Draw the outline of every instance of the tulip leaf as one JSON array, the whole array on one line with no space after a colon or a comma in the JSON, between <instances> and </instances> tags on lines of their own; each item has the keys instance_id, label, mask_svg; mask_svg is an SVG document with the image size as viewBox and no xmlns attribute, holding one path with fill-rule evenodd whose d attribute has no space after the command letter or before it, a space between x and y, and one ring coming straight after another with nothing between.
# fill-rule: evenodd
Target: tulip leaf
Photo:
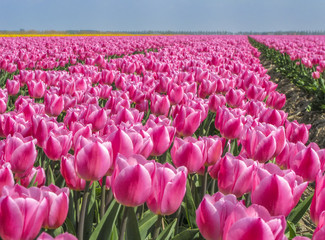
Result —
<instances>
[{"instance_id":1,"label":"tulip leaf","mask_svg":"<svg viewBox=\"0 0 325 240\"><path fill-rule=\"evenodd\" d=\"M312 201L313 195L314 194L311 194L303 201L297 204L297 205L291 212L287 219L287 221L289 221L293 223L293 224L297 224L299 221L303 216L308 209Z\"/></svg>"},{"instance_id":2,"label":"tulip leaf","mask_svg":"<svg viewBox=\"0 0 325 240\"><path fill-rule=\"evenodd\" d=\"M144 213L143 217L139 222L139 230L141 239L145 239L145 238L151 230L155 224L157 220L158 216L149 210L148 210Z\"/></svg>"},{"instance_id":3,"label":"tulip leaf","mask_svg":"<svg viewBox=\"0 0 325 240\"><path fill-rule=\"evenodd\" d=\"M53 172L51 167L49 164L48 169L48 175L47 173L48 178L47 179L48 185L52 184L55 185L55 181Z\"/></svg>"},{"instance_id":4,"label":"tulip leaf","mask_svg":"<svg viewBox=\"0 0 325 240\"><path fill-rule=\"evenodd\" d=\"M189 183L187 180L186 187L186 192L184 200L185 202L185 209L186 217L190 227L193 228L196 226L196 212L195 214L196 208L191 191L191 188Z\"/></svg>"},{"instance_id":5,"label":"tulip leaf","mask_svg":"<svg viewBox=\"0 0 325 240\"><path fill-rule=\"evenodd\" d=\"M64 231L64 230L62 226L60 226L60 227L53 230L53 233L54 237L55 237L65 232Z\"/></svg>"},{"instance_id":6,"label":"tulip leaf","mask_svg":"<svg viewBox=\"0 0 325 240\"><path fill-rule=\"evenodd\" d=\"M95 208L96 196L96 190L97 182L93 182L92 187L91 185L90 195L88 199L88 205L86 209L88 209L85 220L85 224L84 233L85 239L89 239L90 236L93 228L94 212Z\"/></svg>"},{"instance_id":7,"label":"tulip leaf","mask_svg":"<svg viewBox=\"0 0 325 240\"><path fill-rule=\"evenodd\" d=\"M177 219L175 219L160 233L157 239L158 240L167 240L171 239L172 236L175 230L176 222L177 224Z\"/></svg>"},{"instance_id":8,"label":"tulip leaf","mask_svg":"<svg viewBox=\"0 0 325 240\"><path fill-rule=\"evenodd\" d=\"M71 234L74 235L76 235L76 232L73 224L71 220L67 217L64 224L66 228L66 231Z\"/></svg>"},{"instance_id":9,"label":"tulip leaf","mask_svg":"<svg viewBox=\"0 0 325 240\"><path fill-rule=\"evenodd\" d=\"M141 240L138 223L135 213L134 208L129 208L128 211L128 218L126 230L126 239L129 240Z\"/></svg>"},{"instance_id":10,"label":"tulip leaf","mask_svg":"<svg viewBox=\"0 0 325 240\"><path fill-rule=\"evenodd\" d=\"M29 189L31 187L35 185L33 184L36 184L37 187L37 182L35 183L36 177L37 177L37 173L35 173L31 181L28 186Z\"/></svg>"},{"instance_id":11,"label":"tulip leaf","mask_svg":"<svg viewBox=\"0 0 325 240\"><path fill-rule=\"evenodd\" d=\"M286 236L290 239L294 238L296 235L296 228L294 224L292 222L288 221L287 220L287 225Z\"/></svg>"},{"instance_id":12,"label":"tulip leaf","mask_svg":"<svg viewBox=\"0 0 325 240\"><path fill-rule=\"evenodd\" d=\"M114 231L113 228L115 227L115 223L118 217L121 206L121 205L116 202L116 200L112 200L112 201L109 207L105 213L103 217L92 234L90 238L90 240L104 239L111 239L112 236Z\"/></svg>"},{"instance_id":13,"label":"tulip leaf","mask_svg":"<svg viewBox=\"0 0 325 240\"><path fill-rule=\"evenodd\" d=\"M184 231L183 231L175 236L175 237L171 239L174 240L190 240L194 239L197 234L199 233L199 229L188 229Z\"/></svg>"}]
</instances>

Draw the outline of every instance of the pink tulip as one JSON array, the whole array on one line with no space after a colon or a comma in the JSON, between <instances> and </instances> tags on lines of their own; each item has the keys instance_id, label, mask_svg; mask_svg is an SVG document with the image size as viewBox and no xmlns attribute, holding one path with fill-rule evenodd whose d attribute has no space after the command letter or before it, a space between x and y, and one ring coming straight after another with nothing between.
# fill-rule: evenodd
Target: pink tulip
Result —
<instances>
[{"instance_id":1,"label":"pink tulip","mask_svg":"<svg viewBox=\"0 0 325 240\"><path fill-rule=\"evenodd\" d=\"M30 170L33 166L36 159L37 153L34 141L31 140L26 138L24 139L14 136L13 137L9 136L8 136L6 141L5 152L5 160L6 162L10 162L11 166L11 170L15 173L21 174L26 172Z\"/></svg>"},{"instance_id":2,"label":"pink tulip","mask_svg":"<svg viewBox=\"0 0 325 240\"><path fill-rule=\"evenodd\" d=\"M299 151L295 156L295 157L290 159L289 164L289 168L296 172L296 174L297 174L303 177L305 181L311 181L309 182L315 181L316 177L318 173L321 168L321 163L318 155L316 151L310 146Z\"/></svg>"},{"instance_id":3,"label":"pink tulip","mask_svg":"<svg viewBox=\"0 0 325 240\"><path fill-rule=\"evenodd\" d=\"M215 113L219 107L224 106L226 103L226 98L222 95L218 95L212 94L214 95L210 95L209 100L209 109L210 111Z\"/></svg>"},{"instance_id":4,"label":"pink tulip","mask_svg":"<svg viewBox=\"0 0 325 240\"><path fill-rule=\"evenodd\" d=\"M321 172L319 172L316 178L316 184L315 191L310 208L310 214L311 218L316 225L318 225L320 220L320 217L323 211L325 211L325 178Z\"/></svg>"},{"instance_id":5,"label":"pink tulip","mask_svg":"<svg viewBox=\"0 0 325 240\"><path fill-rule=\"evenodd\" d=\"M218 187L219 191L225 194L229 194L229 193L233 194L237 197L241 197L242 195L251 191L256 168L256 166L252 160L247 159L243 159L243 160L238 157L234 157L230 154L227 153L226 156L221 159L219 163L219 167L220 169L218 173Z\"/></svg>"},{"instance_id":6,"label":"pink tulip","mask_svg":"<svg viewBox=\"0 0 325 240\"><path fill-rule=\"evenodd\" d=\"M271 124L272 124L277 127L282 126L283 126L286 120L288 114L281 110L271 109L266 109L260 114L259 121Z\"/></svg>"},{"instance_id":7,"label":"pink tulip","mask_svg":"<svg viewBox=\"0 0 325 240\"><path fill-rule=\"evenodd\" d=\"M151 194L152 188L152 175L155 171L155 167L153 162L147 161L143 156L139 155L134 155L128 158L127 158L122 155L118 154L116 161L116 164L112 179L112 189L115 199L120 203L126 206L134 207L141 205L146 202L148 198Z\"/></svg>"},{"instance_id":8,"label":"pink tulip","mask_svg":"<svg viewBox=\"0 0 325 240\"><path fill-rule=\"evenodd\" d=\"M112 146L113 154L113 159L115 163L115 159L118 154L119 153L127 157L131 156L134 152L134 149L133 144L131 139L126 132L120 129L117 129L108 136L107 140L111 142Z\"/></svg>"},{"instance_id":9,"label":"pink tulip","mask_svg":"<svg viewBox=\"0 0 325 240\"><path fill-rule=\"evenodd\" d=\"M0 195L1 197L1 193L4 186L14 186L15 183L14 180L13 174L10 168L10 165L8 164L4 164L6 165L1 166L0 171Z\"/></svg>"},{"instance_id":10,"label":"pink tulip","mask_svg":"<svg viewBox=\"0 0 325 240\"><path fill-rule=\"evenodd\" d=\"M38 201L34 199L29 197L25 198L17 197L19 198L13 198L10 196L2 196L0 199L0 235L2 239L11 239L15 240L24 239L34 239L38 234L41 228L44 219L47 206L47 200Z\"/></svg>"},{"instance_id":11,"label":"pink tulip","mask_svg":"<svg viewBox=\"0 0 325 240\"><path fill-rule=\"evenodd\" d=\"M73 156L69 154L67 156L63 156L61 162L61 169L60 167L61 173L62 175L65 180L67 187L68 187L73 190L78 191L84 190L86 182L84 179L78 177L76 170L74 166L74 156Z\"/></svg>"},{"instance_id":12,"label":"pink tulip","mask_svg":"<svg viewBox=\"0 0 325 240\"><path fill-rule=\"evenodd\" d=\"M274 216L278 215L282 215L287 216L294 207L295 207L308 184L307 182L302 183L302 180L298 177L296 177L294 173L290 172L282 176L275 173L270 174L265 172L263 177L259 180L254 182L251 197L252 203L258 204L263 206ZM280 169L276 171L279 173Z\"/></svg>"},{"instance_id":13,"label":"pink tulip","mask_svg":"<svg viewBox=\"0 0 325 240\"><path fill-rule=\"evenodd\" d=\"M35 176L35 179L33 185L37 184L35 185L38 187L40 187L44 185L46 180L46 177L44 169L38 166L38 167L35 168L33 167L30 172L26 175L24 176L20 179L21 185L27 188L31 183Z\"/></svg>"},{"instance_id":14,"label":"pink tulip","mask_svg":"<svg viewBox=\"0 0 325 240\"><path fill-rule=\"evenodd\" d=\"M29 95L33 98L42 98L44 96L46 88L45 83L41 81L37 82L32 80L26 84L28 85L28 89Z\"/></svg>"},{"instance_id":15,"label":"pink tulip","mask_svg":"<svg viewBox=\"0 0 325 240\"><path fill-rule=\"evenodd\" d=\"M157 168L153 177L152 182L152 193L148 198L146 202L149 209L156 214L163 215L170 215L177 211L181 204L186 191L187 169L183 167L176 169L172 166L167 163L163 165L157 164Z\"/></svg>"},{"instance_id":16,"label":"pink tulip","mask_svg":"<svg viewBox=\"0 0 325 240\"><path fill-rule=\"evenodd\" d=\"M74 235L67 233L63 233L59 235L54 238L50 235L45 232L41 232L43 233L41 234L40 235L37 239L38 240L77 240L77 239Z\"/></svg>"},{"instance_id":17,"label":"pink tulip","mask_svg":"<svg viewBox=\"0 0 325 240\"><path fill-rule=\"evenodd\" d=\"M176 167L185 166L188 170L189 173L194 173L198 171L204 164L205 158L204 160L202 150L199 145L201 143L197 142L190 142L185 140L185 141L179 138L175 138L173 148L172 146L171 153L172 161Z\"/></svg>"},{"instance_id":18,"label":"pink tulip","mask_svg":"<svg viewBox=\"0 0 325 240\"><path fill-rule=\"evenodd\" d=\"M169 111L170 105L170 100L169 102L168 96L162 96L158 94L154 94L151 98L151 102L150 109L153 114L158 115L163 115L167 116Z\"/></svg>"},{"instance_id":19,"label":"pink tulip","mask_svg":"<svg viewBox=\"0 0 325 240\"><path fill-rule=\"evenodd\" d=\"M222 154L225 142L225 139L215 136L213 137L199 137L199 140L202 140L204 143L204 153L203 155L205 160L205 164L203 165L207 166L214 165L220 158Z\"/></svg>"},{"instance_id":20,"label":"pink tulip","mask_svg":"<svg viewBox=\"0 0 325 240\"><path fill-rule=\"evenodd\" d=\"M318 71L316 71L312 73L312 77L315 79L319 79L320 77L320 72Z\"/></svg>"},{"instance_id":21,"label":"pink tulip","mask_svg":"<svg viewBox=\"0 0 325 240\"><path fill-rule=\"evenodd\" d=\"M216 113L215 125L216 129L218 129L223 137L229 139L234 139L240 137L242 133L243 128L243 124L240 116L238 116L232 112L227 108L223 107L219 107L219 108Z\"/></svg>"},{"instance_id":22,"label":"pink tulip","mask_svg":"<svg viewBox=\"0 0 325 240\"><path fill-rule=\"evenodd\" d=\"M79 177L84 179L88 181L94 180L95 181L101 179L105 175L106 175L113 162L112 150L112 146L110 142L103 143L97 142L91 142L86 144L79 149L76 150L75 163L76 171Z\"/></svg>"},{"instance_id":23,"label":"pink tulip","mask_svg":"<svg viewBox=\"0 0 325 240\"><path fill-rule=\"evenodd\" d=\"M286 95L284 94L279 93L275 91L274 91L270 93L266 101L266 105L275 109L277 109L279 110L283 108L285 104L286 100Z\"/></svg>"},{"instance_id":24,"label":"pink tulip","mask_svg":"<svg viewBox=\"0 0 325 240\"><path fill-rule=\"evenodd\" d=\"M254 240L285 240L287 239L284 234L286 227L286 221L284 216L278 216L274 217L270 216L269 212L262 206L254 204L247 208L243 205L238 204L237 206L228 217L225 223L223 239L226 240L230 240L234 239L243 240L249 239Z\"/></svg>"},{"instance_id":25,"label":"pink tulip","mask_svg":"<svg viewBox=\"0 0 325 240\"><path fill-rule=\"evenodd\" d=\"M18 93L20 89L20 85L19 81L7 79L6 86L8 93L9 96L13 96L17 94Z\"/></svg>"},{"instance_id":26,"label":"pink tulip","mask_svg":"<svg viewBox=\"0 0 325 240\"><path fill-rule=\"evenodd\" d=\"M72 144L72 138L71 133L67 134L56 134L53 132L51 132L49 138L46 140L45 145L43 149L48 158L52 160L60 160L62 156L66 155L70 149Z\"/></svg>"},{"instance_id":27,"label":"pink tulip","mask_svg":"<svg viewBox=\"0 0 325 240\"><path fill-rule=\"evenodd\" d=\"M44 98L45 112L47 114L51 116L59 116L64 109L64 98L55 94L51 94L47 93Z\"/></svg>"},{"instance_id":28,"label":"pink tulip","mask_svg":"<svg viewBox=\"0 0 325 240\"><path fill-rule=\"evenodd\" d=\"M171 105L175 105L180 103L183 98L184 94L184 91L182 87L177 85L178 84L174 84L170 86L168 93L168 95L170 102Z\"/></svg>"},{"instance_id":29,"label":"pink tulip","mask_svg":"<svg viewBox=\"0 0 325 240\"><path fill-rule=\"evenodd\" d=\"M64 188L60 189L60 188L52 184L48 187L41 187L42 194L44 199L46 199L48 203L48 206L47 210L45 214L45 218L42 226L45 228L54 229L60 227L64 222L67 216L69 205L69 190L68 188Z\"/></svg>"},{"instance_id":30,"label":"pink tulip","mask_svg":"<svg viewBox=\"0 0 325 240\"><path fill-rule=\"evenodd\" d=\"M158 125L156 126L147 130L147 131L150 135L153 143L153 148L151 154L153 156L159 156L166 152L170 146L174 137L175 131L173 127L167 127L163 125Z\"/></svg>"},{"instance_id":31,"label":"pink tulip","mask_svg":"<svg viewBox=\"0 0 325 240\"><path fill-rule=\"evenodd\" d=\"M212 196L208 195L205 195L198 208L196 211L196 222L201 233L204 238L208 240L222 240L223 236L225 223L228 217L236 207L236 205L239 203L234 195L225 195L225 197L222 193L218 192Z\"/></svg>"},{"instance_id":32,"label":"pink tulip","mask_svg":"<svg viewBox=\"0 0 325 240\"><path fill-rule=\"evenodd\" d=\"M245 92L243 90L239 89L235 89L231 88L226 94L226 100L228 105L232 107L241 107L243 104L245 96Z\"/></svg>"},{"instance_id":33,"label":"pink tulip","mask_svg":"<svg viewBox=\"0 0 325 240\"><path fill-rule=\"evenodd\" d=\"M313 237L312 239L315 240L320 240L324 239L325 235L325 211L323 211L320 215L318 219L318 221L317 226L314 232Z\"/></svg>"},{"instance_id":34,"label":"pink tulip","mask_svg":"<svg viewBox=\"0 0 325 240\"><path fill-rule=\"evenodd\" d=\"M105 110L106 109L98 109L92 108L89 106L87 110L87 113L85 118L86 122L92 124L92 127L94 131L98 131L104 128L106 124L107 120L107 114Z\"/></svg>"},{"instance_id":35,"label":"pink tulip","mask_svg":"<svg viewBox=\"0 0 325 240\"><path fill-rule=\"evenodd\" d=\"M254 100L263 101L265 99L266 95L265 89L259 86L258 86L251 84L246 91L247 98L251 100L253 99Z\"/></svg>"},{"instance_id":36,"label":"pink tulip","mask_svg":"<svg viewBox=\"0 0 325 240\"><path fill-rule=\"evenodd\" d=\"M287 121L285 125L285 130L287 139L291 142L296 143L299 141L300 141L305 144L308 140L309 136L309 130L311 127L311 125L310 124L306 125L304 124L300 124L295 120L292 122Z\"/></svg>"},{"instance_id":37,"label":"pink tulip","mask_svg":"<svg viewBox=\"0 0 325 240\"><path fill-rule=\"evenodd\" d=\"M196 130L197 130L200 125L202 118L201 120L201 115L200 111L196 111L193 109L189 107L181 107L181 108L175 117L173 123L173 125L176 129L178 135L186 137L187 136L192 136Z\"/></svg>"}]
</instances>

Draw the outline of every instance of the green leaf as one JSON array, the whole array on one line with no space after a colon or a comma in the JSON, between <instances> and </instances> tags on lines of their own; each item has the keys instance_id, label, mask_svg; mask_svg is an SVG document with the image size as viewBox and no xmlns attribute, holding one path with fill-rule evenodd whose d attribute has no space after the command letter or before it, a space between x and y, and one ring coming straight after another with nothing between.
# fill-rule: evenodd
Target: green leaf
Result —
<instances>
[{"instance_id":1,"label":"green leaf","mask_svg":"<svg viewBox=\"0 0 325 240\"><path fill-rule=\"evenodd\" d=\"M294 238L296 235L296 228L294 224L292 222L288 221L287 222L286 236L290 239Z\"/></svg>"},{"instance_id":2,"label":"green leaf","mask_svg":"<svg viewBox=\"0 0 325 240\"><path fill-rule=\"evenodd\" d=\"M111 201L111 203L105 214L90 237L90 240L105 239L111 239L112 236L114 231L115 223L120 211L121 205L117 203L115 199Z\"/></svg>"},{"instance_id":3,"label":"green leaf","mask_svg":"<svg viewBox=\"0 0 325 240\"><path fill-rule=\"evenodd\" d=\"M64 233L64 231L61 225L60 227L53 230L53 233L54 237L55 237L63 233Z\"/></svg>"},{"instance_id":4,"label":"green leaf","mask_svg":"<svg viewBox=\"0 0 325 240\"><path fill-rule=\"evenodd\" d=\"M76 231L75 230L74 225L71 220L67 217L64 224L65 224L68 234L69 233L73 235L76 235Z\"/></svg>"},{"instance_id":5,"label":"green leaf","mask_svg":"<svg viewBox=\"0 0 325 240\"><path fill-rule=\"evenodd\" d=\"M48 176L47 174L48 178L48 185L53 184L55 185L55 181L53 172L51 167L49 164L48 169Z\"/></svg>"},{"instance_id":6,"label":"green leaf","mask_svg":"<svg viewBox=\"0 0 325 240\"><path fill-rule=\"evenodd\" d=\"M172 236L175 230L176 222L177 224L177 219L175 219L160 233L157 239L158 240L167 240L171 239Z\"/></svg>"},{"instance_id":7,"label":"green leaf","mask_svg":"<svg viewBox=\"0 0 325 240\"><path fill-rule=\"evenodd\" d=\"M28 186L29 189L30 187L34 186L35 181L37 176L37 173L35 173L31 181ZM37 183L36 181L36 185L37 187Z\"/></svg>"},{"instance_id":8,"label":"green leaf","mask_svg":"<svg viewBox=\"0 0 325 240\"><path fill-rule=\"evenodd\" d=\"M192 228L196 227L196 213L195 215L196 208L191 191L190 185L188 181L187 180L186 187L186 193L184 199L185 203L185 207L184 207L186 215L186 217L190 227Z\"/></svg>"},{"instance_id":9,"label":"green leaf","mask_svg":"<svg viewBox=\"0 0 325 240\"><path fill-rule=\"evenodd\" d=\"M188 229L178 234L173 238L171 239L174 240L190 240L194 239L195 235L197 235L199 233L199 229Z\"/></svg>"},{"instance_id":10,"label":"green leaf","mask_svg":"<svg viewBox=\"0 0 325 240\"><path fill-rule=\"evenodd\" d=\"M87 213L86 214L84 232L84 238L88 240L92 232L93 228L94 214L96 198L96 190L97 182L93 182L91 189L90 195L88 199Z\"/></svg>"},{"instance_id":11,"label":"green leaf","mask_svg":"<svg viewBox=\"0 0 325 240\"><path fill-rule=\"evenodd\" d=\"M144 213L143 217L139 222L139 230L141 239L145 239L145 237L147 237L149 232L151 232L151 230L154 226L157 220L158 216L149 210L148 210Z\"/></svg>"},{"instance_id":12,"label":"green leaf","mask_svg":"<svg viewBox=\"0 0 325 240\"><path fill-rule=\"evenodd\" d=\"M126 231L126 239L129 240L141 240L138 223L135 213L134 208L129 208L128 211L128 217Z\"/></svg>"},{"instance_id":13,"label":"green leaf","mask_svg":"<svg viewBox=\"0 0 325 240\"><path fill-rule=\"evenodd\" d=\"M313 196L313 194L311 194L303 201L299 203L298 204L291 212L287 219L287 221L289 221L293 223L293 224L297 224L299 221L303 216L308 209L311 203Z\"/></svg>"}]
</instances>

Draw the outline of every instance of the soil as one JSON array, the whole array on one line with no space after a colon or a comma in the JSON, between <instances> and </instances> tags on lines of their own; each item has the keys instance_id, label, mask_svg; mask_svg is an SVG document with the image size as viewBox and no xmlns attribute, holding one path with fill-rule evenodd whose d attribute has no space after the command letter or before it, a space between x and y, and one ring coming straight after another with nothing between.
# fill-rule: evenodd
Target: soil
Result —
<instances>
[{"instance_id":1,"label":"soil","mask_svg":"<svg viewBox=\"0 0 325 240\"><path fill-rule=\"evenodd\" d=\"M288 113L287 119L290 121L296 120L300 123L309 124L313 125L309 131L309 142L306 143L314 142L318 144L320 148L325 148L325 113L318 111L307 111L308 107L311 103L312 97L302 90L296 86L283 76L275 70L275 66L268 60L262 58L261 57L261 63L263 64L264 68L268 69L267 75L270 75L272 81L278 84L277 91L286 95L286 104L282 110ZM314 234L313 233L316 227L314 223L310 220L310 214L309 209L303 217L296 226L297 234L298 235ZM313 183L308 186L306 190L301 197L303 201L309 195L314 193L315 184Z\"/></svg>"}]
</instances>

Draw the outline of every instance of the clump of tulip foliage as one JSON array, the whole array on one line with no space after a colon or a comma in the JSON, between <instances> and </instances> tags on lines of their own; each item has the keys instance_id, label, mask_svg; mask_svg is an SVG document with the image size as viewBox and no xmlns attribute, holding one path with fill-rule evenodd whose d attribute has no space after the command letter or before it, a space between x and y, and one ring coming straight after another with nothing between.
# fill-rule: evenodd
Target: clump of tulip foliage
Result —
<instances>
[{"instance_id":1,"label":"clump of tulip foliage","mask_svg":"<svg viewBox=\"0 0 325 240\"><path fill-rule=\"evenodd\" d=\"M213 240L254 239L262 240L307 239L311 237L316 240L325 238L324 170L325 152L314 143L307 144L310 126L287 120L287 114L282 109L286 100L286 96L276 91L277 85L272 82L258 59L259 53L244 36L153 36L147 37L0 38L0 180L0 238L5 239L205 239ZM313 236L296 236L296 225L310 206L310 217L317 226ZM309 184L316 181L315 193L302 200L301 196Z\"/></svg>"}]
</instances>

